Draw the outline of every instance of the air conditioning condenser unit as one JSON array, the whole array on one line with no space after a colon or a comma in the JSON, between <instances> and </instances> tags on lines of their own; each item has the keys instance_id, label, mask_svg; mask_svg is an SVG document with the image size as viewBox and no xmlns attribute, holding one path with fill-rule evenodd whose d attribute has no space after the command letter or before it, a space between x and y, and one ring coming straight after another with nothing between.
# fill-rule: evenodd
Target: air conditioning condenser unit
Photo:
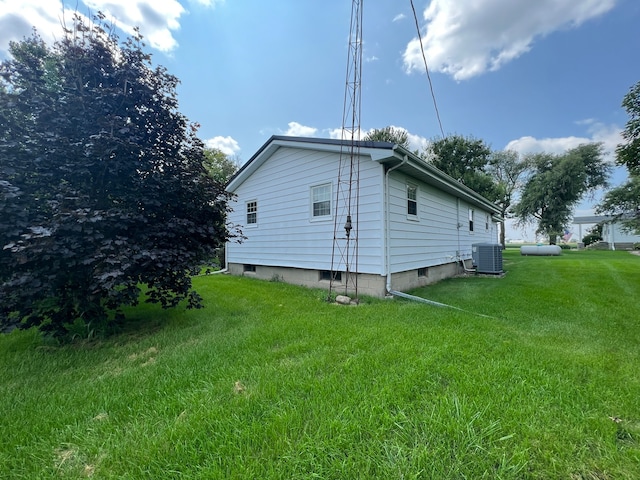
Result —
<instances>
[{"instance_id":1,"label":"air conditioning condenser unit","mask_svg":"<svg viewBox=\"0 0 640 480\"><path fill-rule=\"evenodd\" d=\"M484 243L477 243L472 245L472 258L473 264L476 268L476 273L499 274L503 273L502 244Z\"/></svg>"}]
</instances>

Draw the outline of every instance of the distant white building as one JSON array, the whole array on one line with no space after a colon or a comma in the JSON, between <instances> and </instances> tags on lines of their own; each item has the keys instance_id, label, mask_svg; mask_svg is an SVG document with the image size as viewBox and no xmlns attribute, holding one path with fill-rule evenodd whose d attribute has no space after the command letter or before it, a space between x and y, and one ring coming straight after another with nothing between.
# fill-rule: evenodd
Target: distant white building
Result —
<instances>
[{"instance_id":1,"label":"distant white building","mask_svg":"<svg viewBox=\"0 0 640 480\"><path fill-rule=\"evenodd\" d=\"M619 219L611 216L602 216L595 215L591 216L574 217L573 223L579 226L580 232L580 242L582 239L582 226L586 227L593 226L597 224L602 224L602 234L603 240L611 250L629 250L633 249L633 245L640 242L640 235L626 232L622 229L622 225Z\"/></svg>"},{"instance_id":2,"label":"distant white building","mask_svg":"<svg viewBox=\"0 0 640 480\"><path fill-rule=\"evenodd\" d=\"M380 297L393 289L400 291L418 287L458 273L471 264L473 243L498 243L499 210L496 205L404 148L387 142L360 141L358 145L359 155L358 257L357 268L359 293ZM227 265L230 273L266 279L275 278L291 283L326 288L331 277L336 193L341 150L350 143L332 139L272 136L228 183L227 190L237 196L228 219L232 224L240 225L247 239L241 243L227 243Z\"/></svg>"}]
</instances>

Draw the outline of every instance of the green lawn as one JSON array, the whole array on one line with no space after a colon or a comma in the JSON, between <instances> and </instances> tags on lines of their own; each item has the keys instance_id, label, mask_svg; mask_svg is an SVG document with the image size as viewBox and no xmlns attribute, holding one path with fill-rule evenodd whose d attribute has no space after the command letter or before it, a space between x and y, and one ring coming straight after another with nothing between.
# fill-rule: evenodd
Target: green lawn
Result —
<instances>
[{"instance_id":1,"label":"green lawn","mask_svg":"<svg viewBox=\"0 0 640 480\"><path fill-rule=\"evenodd\" d=\"M640 257L624 252L564 251L561 257L520 257L517 250L505 251L505 277L451 279L411 293L466 310L440 308L404 300L367 300L357 308L325 304L326 293L283 284L226 276L197 277L197 290L205 297L207 309L164 311L148 305L133 311L131 330L106 341L59 347L40 339L35 332L16 332L0 338L0 478L125 478L354 479L358 478L491 479L640 479Z\"/></svg>"}]
</instances>

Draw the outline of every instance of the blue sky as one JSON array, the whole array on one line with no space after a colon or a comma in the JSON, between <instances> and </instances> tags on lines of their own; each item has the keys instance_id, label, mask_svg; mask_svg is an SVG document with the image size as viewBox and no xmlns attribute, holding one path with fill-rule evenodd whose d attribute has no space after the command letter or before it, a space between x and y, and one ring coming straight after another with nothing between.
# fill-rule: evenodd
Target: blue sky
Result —
<instances>
[{"instance_id":1,"label":"blue sky","mask_svg":"<svg viewBox=\"0 0 640 480\"><path fill-rule=\"evenodd\" d=\"M589 141L602 141L608 152L613 152L628 118L619 103L632 85L640 80L640 2L633 0L414 0L444 132L475 136L497 150L509 148L523 153L541 151L557 153ZM340 136L344 95L351 2L347 0L62 0L0 0L0 57L6 57L7 42L24 37L34 24L47 41L59 36L64 4L67 18L76 7L81 14L102 10L126 33L139 24L156 64L161 64L180 79L179 95L180 109L189 119L201 125L200 137L210 144L246 162L272 134L329 137ZM364 1L361 129L365 131L390 125L407 129L415 149L441 135L417 43L417 33L409 0ZM588 213L594 201L584 200L576 214ZM612 180L615 185L625 180L625 172L618 168ZM531 236L511 228L509 237Z\"/></svg>"}]
</instances>

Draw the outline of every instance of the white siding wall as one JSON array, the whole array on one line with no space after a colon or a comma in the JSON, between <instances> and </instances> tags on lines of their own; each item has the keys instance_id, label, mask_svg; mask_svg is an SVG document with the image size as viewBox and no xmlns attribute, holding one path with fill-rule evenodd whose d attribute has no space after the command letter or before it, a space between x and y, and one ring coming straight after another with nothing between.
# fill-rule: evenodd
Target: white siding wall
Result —
<instances>
[{"instance_id":1,"label":"white siding wall","mask_svg":"<svg viewBox=\"0 0 640 480\"><path fill-rule=\"evenodd\" d=\"M242 244L228 243L228 262L233 263L289 267L320 270L330 270L333 241L334 211L339 155L335 153L319 152L311 150L281 147L236 190L237 198L231 205L234 211L228 216L231 223L243 225L243 233L247 238ZM360 189L358 270L363 273L382 274L383 263L382 190L382 167L367 157L362 157L360 164ZM331 207L332 217L327 220L314 220L311 215L311 187L329 182L332 184ZM257 200L257 226L246 226L246 201Z\"/></svg>"},{"instance_id":2,"label":"white siding wall","mask_svg":"<svg viewBox=\"0 0 640 480\"><path fill-rule=\"evenodd\" d=\"M603 225L603 241L610 243L608 244L623 243L635 243L640 242L640 236L629 232L623 231L621 224L617 222L608 222Z\"/></svg>"},{"instance_id":3,"label":"white siding wall","mask_svg":"<svg viewBox=\"0 0 640 480\"><path fill-rule=\"evenodd\" d=\"M464 259L471 258L471 245L475 243L488 242L497 243L497 226L491 220L490 213L473 206L474 212L474 232L469 232L469 204L431 186L417 181L399 173L392 172L390 176L390 228L391 272L394 273L453 262L459 257ZM418 216L414 218L407 215L407 206L406 187L407 183L418 186ZM489 228L486 228L486 218L489 213Z\"/></svg>"}]
</instances>

